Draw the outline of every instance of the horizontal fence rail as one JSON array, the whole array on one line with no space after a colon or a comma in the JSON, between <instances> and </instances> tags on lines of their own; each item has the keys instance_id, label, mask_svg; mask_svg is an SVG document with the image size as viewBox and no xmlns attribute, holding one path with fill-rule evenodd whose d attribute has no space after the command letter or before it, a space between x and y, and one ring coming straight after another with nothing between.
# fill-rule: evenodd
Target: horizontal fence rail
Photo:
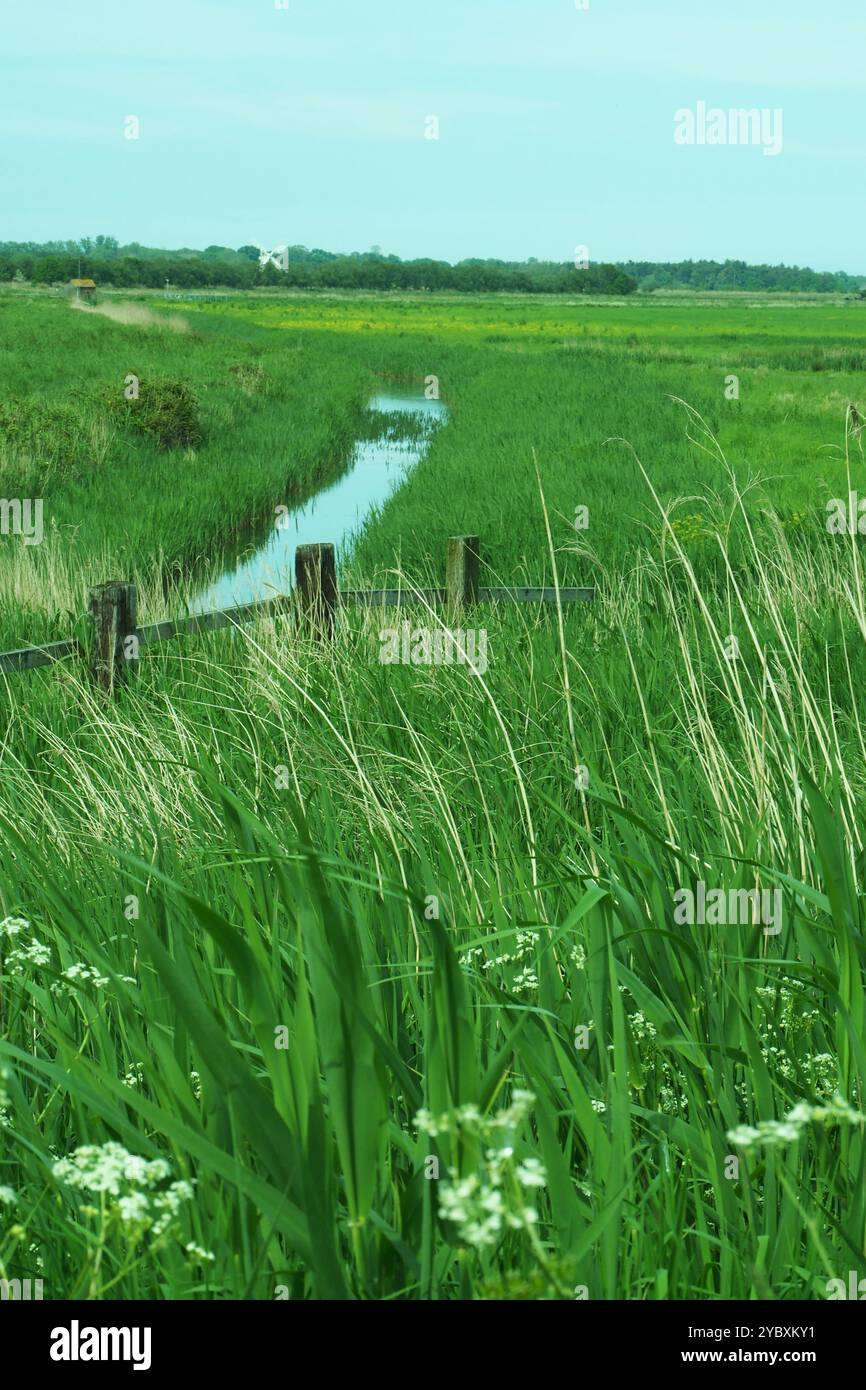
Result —
<instances>
[{"instance_id":1,"label":"horizontal fence rail","mask_svg":"<svg viewBox=\"0 0 866 1390\"><path fill-rule=\"evenodd\" d=\"M0 653L0 673L10 673L49 665L58 660L77 653L79 649L79 643L74 640L62 640L40 646L23 648Z\"/></svg>"},{"instance_id":2,"label":"horizontal fence rail","mask_svg":"<svg viewBox=\"0 0 866 1390\"><path fill-rule=\"evenodd\" d=\"M298 547L295 559L296 590L254 602L139 626L136 617L137 597L134 584L112 580L90 590L88 606L92 638L89 655L91 673L99 686L109 690L123 683L130 667L137 662L140 647L188 634L209 633L269 617L294 613L311 630L325 636L332 632L337 607L351 605L377 609L415 604L449 604L454 608L493 603L549 603L592 602L595 597L595 588L528 586L491 587L479 585L480 549L478 536L449 537L446 549L446 585L442 588L415 588L339 590L336 583L335 550L331 543ZM48 666L68 657L85 654L85 644L72 638L0 653L0 675Z\"/></svg>"}]
</instances>

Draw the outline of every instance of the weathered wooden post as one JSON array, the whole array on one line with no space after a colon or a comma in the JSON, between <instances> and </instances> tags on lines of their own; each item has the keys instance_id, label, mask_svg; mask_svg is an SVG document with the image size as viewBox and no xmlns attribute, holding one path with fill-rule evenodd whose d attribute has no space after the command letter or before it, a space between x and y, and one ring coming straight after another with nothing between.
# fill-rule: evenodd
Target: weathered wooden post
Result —
<instances>
[{"instance_id":1,"label":"weathered wooden post","mask_svg":"<svg viewBox=\"0 0 866 1390\"><path fill-rule=\"evenodd\" d=\"M137 595L135 584L120 581L110 581L92 588L89 593L88 611L92 627L92 644L90 660L90 671L95 682L109 693L126 681L131 665L138 661L137 610Z\"/></svg>"},{"instance_id":2,"label":"weathered wooden post","mask_svg":"<svg viewBox=\"0 0 866 1390\"><path fill-rule=\"evenodd\" d=\"M446 545L446 596L448 605L456 608L477 603L478 599L480 560L480 544L478 535L448 537Z\"/></svg>"},{"instance_id":3,"label":"weathered wooden post","mask_svg":"<svg viewBox=\"0 0 866 1390\"><path fill-rule=\"evenodd\" d=\"M336 608L338 600L334 545L330 543L297 546L295 560L295 575L300 604L300 620L312 633L329 637L333 634Z\"/></svg>"}]
</instances>

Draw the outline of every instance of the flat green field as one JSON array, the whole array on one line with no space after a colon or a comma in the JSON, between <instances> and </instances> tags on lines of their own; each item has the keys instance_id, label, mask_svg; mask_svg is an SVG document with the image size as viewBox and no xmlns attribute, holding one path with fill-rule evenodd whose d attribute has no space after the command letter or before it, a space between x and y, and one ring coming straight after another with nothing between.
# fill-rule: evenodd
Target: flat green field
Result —
<instances>
[{"instance_id":1,"label":"flat green field","mask_svg":"<svg viewBox=\"0 0 866 1390\"><path fill-rule=\"evenodd\" d=\"M825 500L845 492L844 427L846 407L859 399L866 359L862 338L866 307L859 303L551 303L533 299L256 298L173 305L160 315L152 297L134 307L155 321L149 327L71 311L58 299L0 297L0 401L34 400L24 440L0 432L3 492L29 496L37 482L50 520L49 547L27 555L35 567L74 560L80 565L187 575L217 570L224 555L258 539L272 522L274 505L301 500L344 466L369 394L382 377L422 381L434 374L454 416L423 464L357 548L362 570L392 565L398 552L407 568L441 560L444 536L468 530L482 534L487 562L505 582L546 565L547 545L532 452L538 459L565 582L579 582L587 563L572 557L575 508L589 508L590 528L583 536L603 566L624 570L664 529L639 463L686 536L697 546L709 531L712 512L730 513L730 471L748 494L750 515L769 505L790 533L823 529ZM195 447L161 449L147 436L124 429L122 402L126 374L186 381L199 398L204 436ZM18 603L2 604L2 627L15 626L14 641L44 636L45 607L35 581L25 632ZM688 410L697 411L721 447L709 451Z\"/></svg>"},{"instance_id":2,"label":"flat green field","mask_svg":"<svg viewBox=\"0 0 866 1390\"><path fill-rule=\"evenodd\" d=\"M51 294L0 293L0 496L44 499L43 543L0 534L0 649L79 633L88 584L117 575L137 580L143 622L181 612L190 593L268 535L277 506L301 502L346 469L354 440L376 429L366 403L382 382L436 382L451 411L416 470L359 535L341 582L442 584L447 536L479 534L486 584L596 585L594 604L480 607L467 613L411 609L413 628L484 630L486 665L380 664L383 617L346 609L331 642L313 642L288 619L144 648L137 672L110 700L91 687L78 660L0 679L0 1278L43 1277L52 1298L818 1299L866 1258L863 838L866 601L859 537L827 531L827 503L865 486L860 421L866 414L866 302L765 299L567 301L537 297L329 296L103 300L104 313L76 312Z\"/></svg>"}]
</instances>

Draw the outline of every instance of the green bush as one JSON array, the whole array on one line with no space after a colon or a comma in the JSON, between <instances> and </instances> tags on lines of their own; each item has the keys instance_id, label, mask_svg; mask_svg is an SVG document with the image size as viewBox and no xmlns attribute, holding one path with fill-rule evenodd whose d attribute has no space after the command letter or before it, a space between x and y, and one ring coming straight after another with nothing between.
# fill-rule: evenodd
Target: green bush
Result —
<instances>
[{"instance_id":1,"label":"green bush","mask_svg":"<svg viewBox=\"0 0 866 1390\"><path fill-rule=\"evenodd\" d=\"M197 447L202 443L204 436L200 416L198 399L192 389L182 381L166 379L139 380L137 397L129 400L125 395L118 401L113 402L113 408L131 421L137 430L152 439L161 450L186 447Z\"/></svg>"}]
</instances>

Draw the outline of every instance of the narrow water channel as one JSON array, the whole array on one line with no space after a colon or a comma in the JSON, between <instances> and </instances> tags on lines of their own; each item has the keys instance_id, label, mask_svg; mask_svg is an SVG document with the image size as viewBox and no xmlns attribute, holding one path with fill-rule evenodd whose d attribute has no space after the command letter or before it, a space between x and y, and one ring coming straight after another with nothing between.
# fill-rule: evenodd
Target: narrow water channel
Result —
<instances>
[{"instance_id":1,"label":"narrow water channel","mask_svg":"<svg viewBox=\"0 0 866 1390\"><path fill-rule=\"evenodd\" d=\"M447 417L447 408L442 401L427 399L418 389L391 387L371 398L368 409L382 414L411 413L429 427L410 438L395 437L386 427L376 439L359 441L355 446L347 469L337 482L325 488L282 519L261 547L198 594L191 608L195 613L254 601L290 591L294 581L294 555L298 545L330 541L337 546L337 564L373 508L381 506L426 453L434 425Z\"/></svg>"}]
</instances>

